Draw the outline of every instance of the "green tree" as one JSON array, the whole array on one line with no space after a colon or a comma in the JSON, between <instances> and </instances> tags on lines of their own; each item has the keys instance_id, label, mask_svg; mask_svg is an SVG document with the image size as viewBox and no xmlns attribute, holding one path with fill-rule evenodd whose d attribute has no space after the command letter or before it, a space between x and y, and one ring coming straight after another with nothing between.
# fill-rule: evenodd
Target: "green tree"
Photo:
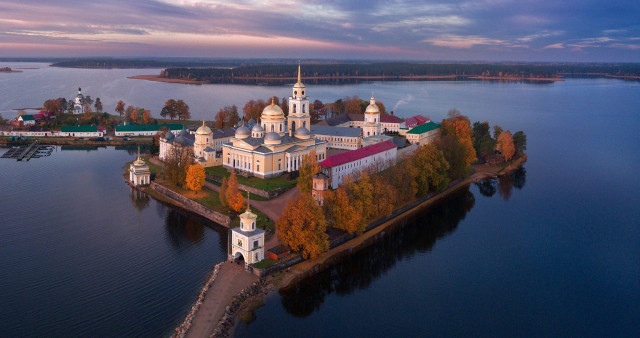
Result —
<instances>
[{"instance_id":1,"label":"green tree","mask_svg":"<svg viewBox=\"0 0 640 338\"><path fill-rule=\"evenodd\" d=\"M493 136L495 140L498 140L499 135L501 134L503 130L502 127L498 126L499 125L494 125L493 130L494 128L494 134Z\"/></svg>"},{"instance_id":2,"label":"green tree","mask_svg":"<svg viewBox=\"0 0 640 338\"><path fill-rule=\"evenodd\" d=\"M94 106L95 109L98 113L102 112L103 108L102 102L101 102L100 98L96 98L96 100Z\"/></svg>"},{"instance_id":3,"label":"green tree","mask_svg":"<svg viewBox=\"0 0 640 338\"><path fill-rule=\"evenodd\" d=\"M172 99L170 99L166 101L164 106L161 111L160 115L165 118L168 116L172 121L177 115L177 104L176 100Z\"/></svg>"},{"instance_id":4,"label":"green tree","mask_svg":"<svg viewBox=\"0 0 640 338\"><path fill-rule=\"evenodd\" d=\"M168 180L173 184L181 187L183 183L185 183L186 176L186 172L189 165L191 165L192 157L192 149L185 147L172 147L168 157L165 161L165 170Z\"/></svg>"},{"instance_id":5,"label":"green tree","mask_svg":"<svg viewBox=\"0 0 640 338\"><path fill-rule=\"evenodd\" d=\"M488 122L486 121L484 122L475 122L473 125L473 132L474 148L478 155L485 158L493 154L496 145L496 141L491 137L490 127Z\"/></svg>"},{"instance_id":6,"label":"green tree","mask_svg":"<svg viewBox=\"0 0 640 338\"><path fill-rule=\"evenodd\" d=\"M467 174L467 166L465 160L465 147L461 144L458 141L453 135L445 135L436 140L435 144L439 150L441 150L449 166L447 173L450 180L454 180L465 177Z\"/></svg>"},{"instance_id":7,"label":"green tree","mask_svg":"<svg viewBox=\"0 0 640 338\"><path fill-rule=\"evenodd\" d=\"M521 157L524 153L524 152L527 148L527 139L525 133L522 131L517 131L513 136L513 141L517 157Z\"/></svg>"},{"instance_id":8,"label":"green tree","mask_svg":"<svg viewBox=\"0 0 640 338\"><path fill-rule=\"evenodd\" d=\"M430 192L441 192L447 185L449 181L447 171L451 168L445 157L444 153L434 144L426 144L428 145L421 146L415 151L412 157L413 164L418 170L418 174L415 178L417 184L418 190L417 192L418 196L424 196Z\"/></svg>"}]
</instances>

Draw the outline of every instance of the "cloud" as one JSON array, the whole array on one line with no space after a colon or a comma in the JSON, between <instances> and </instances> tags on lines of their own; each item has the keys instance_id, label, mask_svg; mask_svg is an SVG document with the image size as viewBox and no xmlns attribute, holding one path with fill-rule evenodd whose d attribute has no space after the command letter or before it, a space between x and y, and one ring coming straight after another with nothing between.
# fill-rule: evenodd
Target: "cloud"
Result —
<instances>
[{"instance_id":1,"label":"cloud","mask_svg":"<svg viewBox=\"0 0 640 338\"><path fill-rule=\"evenodd\" d=\"M557 43L549 45L548 45L542 48L545 49L563 49L566 47L561 43Z\"/></svg>"}]
</instances>

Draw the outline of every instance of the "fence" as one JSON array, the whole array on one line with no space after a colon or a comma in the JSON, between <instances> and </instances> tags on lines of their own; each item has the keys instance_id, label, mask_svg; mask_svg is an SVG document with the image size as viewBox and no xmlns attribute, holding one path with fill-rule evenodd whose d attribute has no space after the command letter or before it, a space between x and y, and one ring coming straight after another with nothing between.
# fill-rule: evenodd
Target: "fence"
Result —
<instances>
[{"instance_id":1,"label":"fence","mask_svg":"<svg viewBox=\"0 0 640 338\"><path fill-rule=\"evenodd\" d=\"M229 216L223 214L204 206L203 205L181 195L165 187L154 182L151 182L150 187L154 190L166 196L171 199L176 201L184 205L191 210L199 214L204 217L209 219L228 228L230 227L231 221Z\"/></svg>"}]
</instances>

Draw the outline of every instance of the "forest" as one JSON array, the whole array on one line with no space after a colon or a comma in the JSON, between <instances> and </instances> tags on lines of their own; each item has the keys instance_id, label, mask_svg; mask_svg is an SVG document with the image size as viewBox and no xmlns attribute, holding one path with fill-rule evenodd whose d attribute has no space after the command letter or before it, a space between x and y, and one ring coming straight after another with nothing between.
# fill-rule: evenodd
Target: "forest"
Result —
<instances>
[{"instance_id":1,"label":"forest","mask_svg":"<svg viewBox=\"0 0 640 338\"><path fill-rule=\"evenodd\" d=\"M544 79L552 79L564 76L640 76L640 64L589 64L585 63L547 64L522 63L512 64L488 63L484 64L452 63L446 64L428 63L387 62L385 63L374 63L306 64L302 67L302 77L308 80L327 79L402 79L428 80L432 77L443 77L462 80L475 77L486 77ZM264 64L231 68L169 68L160 73L162 77L178 79L203 81L211 83L223 83L240 82L250 80L258 80L266 82L281 81L290 81L297 76L297 68L289 64Z\"/></svg>"}]
</instances>

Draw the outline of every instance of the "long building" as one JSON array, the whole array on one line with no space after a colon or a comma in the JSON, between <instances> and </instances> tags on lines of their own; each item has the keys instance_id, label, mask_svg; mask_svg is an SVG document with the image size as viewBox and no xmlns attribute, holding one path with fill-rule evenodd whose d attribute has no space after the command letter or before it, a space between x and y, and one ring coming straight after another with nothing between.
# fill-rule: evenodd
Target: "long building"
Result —
<instances>
[{"instance_id":1,"label":"long building","mask_svg":"<svg viewBox=\"0 0 640 338\"><path fill-rule=\"evenodd\" d=\"M327 142L329 148L354 150L362 147L362 134L363 132L361 128L337 127L318 125L311 125L311 132L316 138Z\"/></svg>"},{"instance_id":2,"label":"long building","mask_svg":"<svg viewBox=\"0 0 640 338\"><path fill-rule=\"evenodd\" d=\"M370 169L377 172L385 169L396 163L397 150L397 146L390 140L384 142L375 144L347 152L331 156L319 163L324 174L329 177L331 188L336 189L344 182L347 177L352 177L364 170Z\"/></svg>"},{"instance_id":3,"label":"long building","mask_svg":"<svg viewBox=\"0 0 640 338\"><path fill-rule=\"evenodd\" d=\"M168 124L144 125L117 125L115 128L115 136L153 136L164 127L174 132L179 131L183 129L183 125L178 123Z\"/></svg>"}]
</instances>

